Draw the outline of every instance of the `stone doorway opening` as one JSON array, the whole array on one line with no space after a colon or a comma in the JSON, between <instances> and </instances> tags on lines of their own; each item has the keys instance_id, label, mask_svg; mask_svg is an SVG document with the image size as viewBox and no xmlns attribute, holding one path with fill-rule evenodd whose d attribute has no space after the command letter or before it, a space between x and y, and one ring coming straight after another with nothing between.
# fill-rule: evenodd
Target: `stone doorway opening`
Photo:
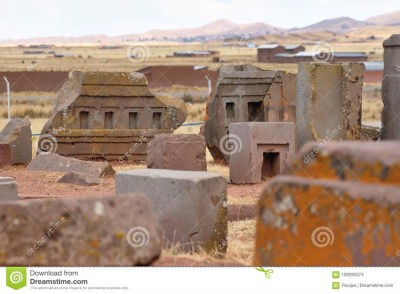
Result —
<instances>
[{"instance_id":1,"label":"stone doorway opening","mask_svg":"<svg viewBox=\"0 0 400 294\"><path fill-rule=\"evenodd\" d=\"M262 167L261 172L261 177L262 179L266 177L272 177L278 175L280 172L280 153L278 152L264 152L263 155Z\"/></svg>"}]
</instances>

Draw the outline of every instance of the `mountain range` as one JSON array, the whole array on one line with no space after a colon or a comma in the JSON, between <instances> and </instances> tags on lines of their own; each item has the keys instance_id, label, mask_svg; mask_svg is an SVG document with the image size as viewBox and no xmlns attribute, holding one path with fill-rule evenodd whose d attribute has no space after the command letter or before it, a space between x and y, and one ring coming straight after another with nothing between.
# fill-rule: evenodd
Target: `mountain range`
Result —
<instances>
[{"instance_id":1,"label":"mountain range","mask_svg":"<svg viewBox=\"0 0 400 294\"><path fill-rule=\"evenodd\" d=\"M365 20L356 20L349 17L340 17L324 20L308 26L300 28L285 29L277 27L261 22L238 24L225 19L221 19L197 28L187 28L167 30L163 29L156 29L141 33L117 36L97 35L89 35L77 37L44 37L20 40L6 40L0 41L0 43L49 43L62 41L68 43L113 43L143 41L175 41L184 42L199 41L220 40L240 36L254 37L258 36L276 34L287 34L311 32L328 32L342 34L356 29L372 27L400 27L400 11L396 11L389 13L372 17Z\"/></svg>"}]
</instances>

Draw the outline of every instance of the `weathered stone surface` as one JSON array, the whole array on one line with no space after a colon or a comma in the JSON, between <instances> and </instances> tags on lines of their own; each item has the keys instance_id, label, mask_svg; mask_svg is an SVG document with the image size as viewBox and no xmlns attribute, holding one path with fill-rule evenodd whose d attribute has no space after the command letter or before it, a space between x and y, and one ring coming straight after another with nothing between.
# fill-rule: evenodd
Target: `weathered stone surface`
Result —
<instances>
[{"instance_id":1,"label":"weathered stone surface","mask_svg":"<svg viewBox=\"0 0 400 294\"><path fill-rule=\"evenodd\" d=\"M67 183L74 184L82 186L91 186L98 185L102 182L100 177L87 174L73 172L69 172L61 177L58 181L58 183Z\"/></svg>"},{"instance_id":2,"label":"weathered stone surface","mask_svg":"<svg viewBox=\"0 0 400 294\"><path fill-rule=\"evenodd\" d=\"M288 73L280 71L263 70L257 67L250 65L223 65L220 70L219 77L207 104L207 108L206 121L200 132L205 136L205 138L208 149L215 160L229 162L229 155L221 150L221 142L227 138L230 123L249 122L296 122L296 116L296 74Z\"/></svg>"},{"instance_id":3,"label":"weathered stone surface","mask_svg":"<svg viewBox=\"0 0 400 294\"><path fill-rule=\"evenodd\" d=\"M297 104L296 108L297 126L297 143L298 149L308 141L313 141L322 140L329 137L329 140L361 140L361 106L364 64L360 63L344 63L340 64L318 63L299 63L298 75L303 78L297 80Z\"/></svg>"},{"instance_id":4,"label":"weathered stone surface","mask_svg":"<svg viewBox=\"0 0 400 294\"><path fill-rule=\"evenodd\" d=\"M147 168L176 170L207 171L205 138L201 135L189 134L161 134L159 135L155 135L151 142L147 146L148 149L147 154Z\"/></svg>"},{"instance_id":5,"label":"weathered stone surface","mask_svg":"<svg viewBox=\"0 0 400 294\"><path fill-rule=\"evenodd\" d=\"M53 113L41 132L44 136L51 135L57 143L57 148L52 151L61 155L83 159L129 160L133 161L146 160L147 143L152 139L155 134L170 133L184 122L188 114L185 103L179 99L157 98L148 90L146 78L142 74L138 73L78 72L73 72L70 78L65 83L57 96Z\"/></svg>"},{"instance_id":6,"label":"weathered stone surface","mask_svg":"<svg viewBox=\"0 0 400 294\"><path fill-rule=\"evenodd\" d=\"M206 172L181 171L154 169L143 169L116 173L116 188L117 194L143 192L153 203L157 217L164 230L165 244L179 246L183 250L190 251L202 248L209 252L225 253L227 248L227 184L225 179L218 174Z\"/></svg>"},{"instance_id":7,"label":"weathered stone surface","mask_svg":"<svg viewBox=\"0 0 400 294\"><path fill-rule=\"evenodd\" d=\"M10 144L0 144L0 167L2 167L12 165L12 160Z\"/></svg>"},{"instance_id":8,"label":"weathered stone surface","mask_svg":"<svg viewBox=\"0 0 400 294\"><path fill-rule=\"evenodd\" d=\"M36 201L24 201L0 205L0 231L2 235L0 239L0 264L4 266L118 266L147 265L151 263L160 256L162 240L161 231L147 198L142 193L132 195L76 198L63 199L59 198Z\"/></svg>"},{"instance_id":9,"label":"weathered stone surface","mask_svg":"<svg viewBox=\"0 0 400 294\"><path fill-rule=\"evenodd\" d=\"M362 125L361 128L361 141L375 141L379 140L381 130L379 127L375 127L366 125Z\"/></svg>"},{"instance_id":10,"label":"weathered stone surface","mask_svg":"<svg viewBox=\"0 0 400 294\"><path fill-rule=\"evenodd\" d=\"M9 177L0 177L0 203L19 200L18 199L17 183L13 178Z\"/></svg>"},{"instance_id":11,"label":"weathered stone surface","mask_svg":"<svg viewBox=\"0 0 400 294\"><path fill-rule=\"evenodd\" d=\"M264 178L274 176L282 173L290 161L294 158L295 152L295 124L290 122L254 122L250 123L233 123L229 125L229 133L231 148L229 169L231 182L236 184L253 183L259 183Z\"/></svg>"},{"instance_id":12,"label":"weathered stone surface","mask_svg":"<svg viewBox=\"0 0 400 294\"><path fill-rule=\"evenodd\" d=\"M400 189L389 185L385 186L380 186L328 180L310 179L287 176L278 176L267 185L259 201L256 234L255 266L391 266L398 266L400 258L396 253L400 247L400 212L398 208L400 203Z\"/></svg>"},{"instance_id":13,"label":"weathered stone surface","mask_svg":"<svg viewBox=\"0 0 400 294\"><path fill-rule=\"evenodd\" d=\"M384 78L382 84L382 98L384 106L382 112L381 119L382 117L382 123L381 140L400 140L400 119L399 115L400 111L400 40L400 34L395 34L383 42L384 52Z\"/></svg>"},{"instance_id":14,"label":"weathered stone surface","mask_svg":"<svg viewBox=\"0 0 400 294\"><path fill-rule=\"evenodd\" d=\"M314 143L310 142L305 145L296 156L296 160L289 167L287 174L291 174L302 177L328 179L343 181L353 181L362 183L379 184L387 184L400 186L400 142L394 141L389 141L385 142L324 142Z\"/></svg>"},{"instance_id":15,"label":"weathered stone surface","mask_svg":"<svg viewBox=\"0 0 400 294\"><path fill-rule=\"evenodd\" d=\"M12 118L7 124L0 134L0 144L10 144L12 161L12 164L25 164L30 162L32 158L32 133L30 128L31 124L28 119Z\"/></svg>"},{"instance_id":16,"label":"weathered stone surface","mask_svg":"<svg viewBox=\"0 0 400 294\"><path fill-rule=\"evenodd\" d=\"M109 163L105 162L99 162L85 161L73 158L64 157L54 153L50 153L46 154L38 154L31 162L27 167L27 171L35 171L58 172L63 172L68 173L70 172L88 174L94 176L100 176L114 175L115 171Z\"/></svg>"}]
</instances>

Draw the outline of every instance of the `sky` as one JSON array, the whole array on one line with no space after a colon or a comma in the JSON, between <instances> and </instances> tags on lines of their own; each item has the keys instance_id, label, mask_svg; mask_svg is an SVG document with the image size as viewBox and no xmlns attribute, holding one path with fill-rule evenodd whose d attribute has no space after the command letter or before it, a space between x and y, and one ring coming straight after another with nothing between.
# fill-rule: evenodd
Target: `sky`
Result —
<instances>
[{"instance_id":1,"label":"sky","mask_svg":"<svg viewBox=\"0 0 400 294\"><path fill-rule=\"evenodd\" d=\"M106 1L102 0L0 0L0 40L53 36L79 36L95 34L104 34L112 36L145 32L152 29L168 29L197 27L222 18L238 23L262 22L283 28L302 27L325 19L343 16L348 16L358 20L363 20L369 17L394 11L400 10L400 0L259 0L116 0Z\"/></svg>"}]
</instances>

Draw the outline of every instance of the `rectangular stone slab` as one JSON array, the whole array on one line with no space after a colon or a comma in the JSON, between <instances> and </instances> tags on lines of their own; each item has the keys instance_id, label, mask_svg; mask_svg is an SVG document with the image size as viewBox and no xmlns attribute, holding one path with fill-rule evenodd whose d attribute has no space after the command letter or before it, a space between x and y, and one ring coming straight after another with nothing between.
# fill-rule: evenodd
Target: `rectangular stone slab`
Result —
<instances>
[{"instance_id":1,"label":"rectangular stone slab","mask_svg":"<svg viewBox=\"0 0 400 294\"><path fill-rule=\"evenodd\" d=\"M378 185L385 184L400 186L400 141L368 142L322 142L307 143L296 156L296 160L289 167L287 174L310 178L332 179L343 181L353 181Z\"/></svg>"},{"instance_id":2,"label":"rectangular stone slab","mask_svg":"<svg viewBox=\"0 0 400 294\"><path fill-rule=\"evenodd\" d=\"M0 203L16 201L18 198L17 183L14 178L8 177L0 177Z\"/></svg>"},{"instance_id":3,"label":"rectangular stone slab","mask_svg":"<svg viewBox=\"0 0 400 294\"><path fill-rule=\"evenodd\" d=\"M363 75L365 66L361 63L345 63L337 64L308 62L310 63L299 63L298 74L301 78L297 79L296 124L297 145L299 150L307 141L315 141L330 137L330 140L361 140L361 104L363 80Z\"/></svg>"},{"instance_id":4,"label":"rectangular stone slab","mask_svg":"<svg viewBox=\"0 0 400 294\"><path fill-rule=\"evenodd\" d=\"M161 250L161 231L148 200L143 194L138 193L133 195L75 198L64 199L60 198L31 201L24 201L0 205L0 266L122 266L147 265L159 257Z\"/></svg>"},{"instance_id":5,"label":"rectangular stone slab","mask_svg":"<svg viewBox=\"0 0 400 294\"><path fill-rule=\"evenodd\" d=\"M255 266L398 266L400 258L396 253L400 247L400 212L399 208L400 200L400 189L393 186L380 186L328 180L311 179L287 176L279 176L272 180L264 190L258 203L255 260Z\"/></svg>"},{"instance_id":6,"label":"rectangular stone slab","mask_svg":"<svg viewBox=\"0 0 400 294\"><path fill-rule=\"evenodd\" d=\"M207 171L206 152L206 146L204 137L202 135L190 134L160 134L155 136L147 146L147 168L179 170L198 171Z\"/></svg>"},{"instance_id":7,"label":"rectangular stone slab","mask_svg":"<svg viewBox=\"0 0 400 294\"><path fill-rule=\"evenodd\" d=\"M152 202L158 219L164 231L166 245L175 245L179 244L181 249L187 251L193 251L199 247L204 249L208 252L214 252L225 253L227 248L227 183L223 177L215 173L205 172L183 171L152 169L140 169L116 173L116 194L143 192Z\"/></svg>"},{"instance_id":8,"label":"rectangular stone slab","mask_svg":"<svg viewBox=\"0 0 400 294\"><path fill-rule=\"evenodd\" d=\"M85 161L73 158L61 156L57 154L53 153L44 153L36 156L26 168L29 171L61 172L69 173L68 172L84 173L92 175L99 176L113 175L115 172L110 164L106 162L101 162Z\"/></svg>"}]
</instances>

